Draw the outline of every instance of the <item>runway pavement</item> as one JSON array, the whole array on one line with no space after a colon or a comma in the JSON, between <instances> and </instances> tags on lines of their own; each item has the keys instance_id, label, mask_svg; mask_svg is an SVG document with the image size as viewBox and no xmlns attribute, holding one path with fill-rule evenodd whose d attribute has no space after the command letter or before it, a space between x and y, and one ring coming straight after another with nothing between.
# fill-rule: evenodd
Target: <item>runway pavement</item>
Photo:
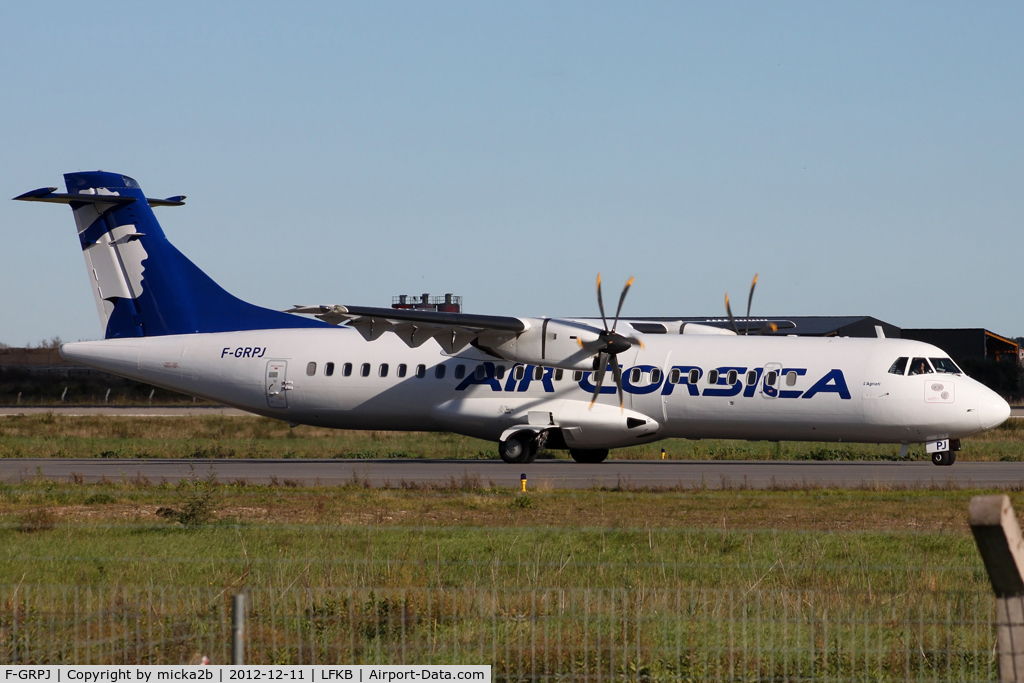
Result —
<instances>
[{"instance_id":1,"label":"runway pavement","mask_svg":"<svg viewBox=\"0 0 1024 683\"><path fill-rule=\"evenodd\" d=\"M881 485L914 488L949 486L968 488L1024 486L1024 463L982 462L959 462L951 467L936 467L927 462L611 461L596 465L583 465L563 460L511 466L496 460L261 460L83 459L0 459L0 480L15 481L41 476L48 479L70 479L75 472L88 482L143 476L154 482L173 482L196 475L207 476L211 469L222 483L243 479L254 484L283 483L305 485L340 485L356 479L374 486L398 486L403 483L444 484L467 477L484 485L519 487L521 474L526 474L530 488L657 487L712 488L820 485L850 488ZM0 416L20 414L107 415L160 417L167 416L213 415L246 416L251 414L233 408L204 406L48 406L38 407L0 406ZM1012 417L1024 418L1024 408L1014 408Z\"/></svg>"},{"instance_id":2,"label":"runway pavement","mask_svg":"<svg viewBox=\"0 0 1024 683\"><path fill-rule=\"evenodd\" d=\"M133 417L167 417L212 415L225 416L255 416L251 413L230 407L218 406L124 406L91 405L87 406L0 406L0 416L51 414L69 416L110 416Z\"/></svg>"},{"instance_id":3,"label":"runway pavement","mask_svg":"<svg viewBox=\"0 0 1024 683\"><path fill-rule=\"evenodd\" d=\"M399 486L404 483L443 485L466 478L485 486L520 487L520 474L526 474L531 489L616 487L761 488L816 485L843 488L856 488L865 486L999 488L1024 486L1024 463L984 462L959 462L951 467L937 467L928 462L612 461L596 465L585 465L563 460L539 461L529 465L508 465L496 460L255 460L233 459L201 460L57 459L0 459L0 480L14 482L39 476L55 480L69 480L77 473L87 482L144 477L155 483L176 481L192 476L207 477L212 470L218 481L227 483L243 479L253 484L312 485L339 485L357 480L375 486Z\"/></svg>"},{"instance_id":4,"label":"runway pavement","mask_svg":"<svg viewBox=\"0 0 1024 683\"><path fill-rule=\"evenodd\" d=\"M221 406L116 406L100 405L78 406L0 406L0 416L24 414L26 415L51 413L59 415L78 416L92 415L165 417L170 416L211 415L253 416L253 414L233 408ZM1011 418L1024 418L1024 407L1012 407Z\"/></svg>"}]
</instances>

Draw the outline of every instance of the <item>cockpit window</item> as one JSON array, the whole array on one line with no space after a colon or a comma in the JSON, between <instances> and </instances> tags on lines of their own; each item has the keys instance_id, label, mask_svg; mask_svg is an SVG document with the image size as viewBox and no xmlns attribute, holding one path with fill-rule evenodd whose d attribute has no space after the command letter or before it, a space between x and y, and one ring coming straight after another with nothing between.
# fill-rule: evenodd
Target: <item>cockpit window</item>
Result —
<instances>
[{"instance_id":1,"label":"cockpit window","mask_svg":"<svg viewBox=\"0 0 1024 683\"><path fill-rule=\"evenodd\" d=\"M932 374L933 370L926 359L914 357L910 365L909 376L928 374Z\"/></svg>"},{"instance_id":2,"label":"cockpit window","mask_svg":"<svg viewBox=\"0 0 1024 683\"><path fill-rule=\"evenodd\" d=\"M931 362L936 372L941 373L962 374L962 372L950 358L930 358Z\"/></svg>"},{"instance_id":3,"label":"cockpit window","mask_svg":"<svg viewBox=\"0 0 1024 683\"><path fill-rule=\"evenodd\" d=\"M908 360L908 357L900 357L891 366L888 371L889 374L904 375L905 373Z\"/></svg>"}]
</instances>

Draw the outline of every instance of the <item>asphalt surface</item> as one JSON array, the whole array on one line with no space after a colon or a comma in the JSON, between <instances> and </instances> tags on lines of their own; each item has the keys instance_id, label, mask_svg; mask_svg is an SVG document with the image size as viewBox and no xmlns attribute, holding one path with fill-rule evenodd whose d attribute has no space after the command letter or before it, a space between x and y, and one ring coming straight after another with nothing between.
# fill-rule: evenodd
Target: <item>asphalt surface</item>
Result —
<instances>
[{"instance_id":1,"label":"asphalt surface","mask_svg":"<svg viewBox=\"0 0 1024 683\"><path fill-rule=\"evenodd\" d=\"M529 465L507 465L497 460L275 460L213 459L209 460L55 459L0 459L0 480L15 482L40 476L54 480L69 480L78 474L87 482L144 477L154 483L173 482L194 476L207 477L212 471L220 483L244 480L250 483L306 486L343 484L357 481L374 486L399 486L405 483L444 485L466 480L486 486L520 487L520 475L525 474L531 489L618 487L748 488L795 487L812 485L845 488L888 486L912 488L950 487L965 488L1000 488L1024 486L1024 463L984 462L960 462L950 467L938 467L926 462L613 461L591 466L563 460L539 461Z\"/></svg>"},{"instance_id":2,"label":"asphalt surface","mask_svg":"<svg viewBox=\"0 0 1024 683\"><path fill-rule=\"evenodd\" d=\"M213 415L251 416L251 413L233 408L218 406L111 406L104 405L73 406L0 406L0 416L24 414L26 415L51 413L60 415L77 416L94 415L162 417L166 416ZM1011 418L1024 418L1024 407L1011 407Z\"/></svg>"},{"instance_id":3,"label":"asphalt surface","mask_svg":"<svg viewBox=\"0 0 1024 683\"><path fill-rule=\"evenodd\" d=\"M444 485L467 478L488 485L519 487L521 474L526 474L529 488L661 487L708 488L750 487L761 488L815 485L853 488L878 485L920 488L955 486L961 488L1024 487L1024 463L982 462L960 462L950 467L939 467L923 462L610 461L595 466L565 461L539 461L529 465L508 465L496 460L246 460L16 459L0 460L0 480L17 481L40 476L52 480L71 479L75 473L88 482L143 477L158 483L214 473L219 481L245 480L255 484L340 485L356 480L375 486L398 486L404 483ZM53 413L67 415L173 416L212 415L246 416L251 414L233 408L202 406L126 406L50 406L32 407L0 407L0 415ZM1024 418L1024 408L1014 408L1011 417Z\"/></svg>"},{"instance_id":4,"label":"asphalt surface","mask_svg":"<svg viewBox=\"0 0 1024 683\"><path fill-rule=\"evenodd\" d=\"M221 406L101 406L0 406L0 416L51 414L69 416L110 416L133 417L166 417L208 415L231 416L253 416L252 413L233 408Z\"/></svg>"}]
</instances>

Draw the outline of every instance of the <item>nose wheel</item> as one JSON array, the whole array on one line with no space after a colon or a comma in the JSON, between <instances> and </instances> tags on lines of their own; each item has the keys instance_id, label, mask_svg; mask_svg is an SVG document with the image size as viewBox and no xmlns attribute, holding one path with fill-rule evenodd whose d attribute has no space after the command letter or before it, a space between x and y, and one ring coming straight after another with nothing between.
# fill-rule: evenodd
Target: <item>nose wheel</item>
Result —
<instances>
[{"instance_id":1,"label":"nose wheel","mask_svg":"<svg viewBox=\"0 0 1024 683\"><path fill-rule=\"evenodd\" d=\"M939 466L952 466L956 459L956 455L954 451L939 451L932 453L931 459L934 465Z\"/></svg>"}]
</instances>

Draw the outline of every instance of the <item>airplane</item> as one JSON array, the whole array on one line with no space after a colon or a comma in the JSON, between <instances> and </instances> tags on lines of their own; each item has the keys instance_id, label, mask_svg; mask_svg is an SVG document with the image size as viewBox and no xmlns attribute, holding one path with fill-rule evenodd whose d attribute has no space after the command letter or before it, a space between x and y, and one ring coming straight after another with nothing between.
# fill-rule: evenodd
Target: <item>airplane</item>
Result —
<instances>
[{"instance_id":1,"label":"airplane","mask_svg":"<svg viewBox=\"0 0 1024 683\"><path fill-rule=\"evenodd\" d=\"M135 179L116 173L96 171L65 174L66 193L46 186L13 199L71 205L105 339L62 344L61 357L76 363L290 423L343 429L451 432L496 442L501 460L513 464L532 462L540 449L566 449L577 463L600 463L613 449L671 438L880 443L898 444L904 457L910 445L924 443L934 465L952 466L962 438L996 428L1010 416L1010 406L999 395L963 373L942 349L918 341L884 338L816 338L777 334L781 323L768 322L749 329L752 285L744 330L740 329L725 298L732 330L707 324L651 322L620 317L632 279L624 287L611 325L605 313L599 275L597 289L600 319L513 317L340 305L300 306L281 312L246 303L225 291L167 240L152 208L184 205L185 196L148 199Z\"/></svg>"}]
</instances>

